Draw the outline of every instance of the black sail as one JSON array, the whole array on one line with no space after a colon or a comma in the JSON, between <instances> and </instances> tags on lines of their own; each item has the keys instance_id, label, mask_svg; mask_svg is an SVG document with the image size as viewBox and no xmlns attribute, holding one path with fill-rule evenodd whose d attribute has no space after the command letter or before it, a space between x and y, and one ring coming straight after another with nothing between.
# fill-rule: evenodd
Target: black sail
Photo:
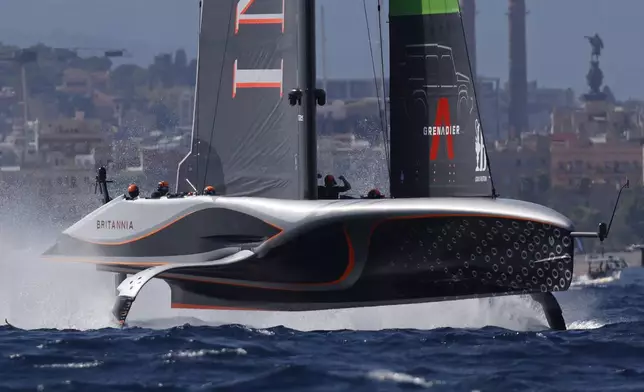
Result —
<instances>
[{"instance_id":1,"label":"black sail","mask_svg":"<svg viewBox=\"0 0 644 392\"><path fill-rule=\"evenodd\" d=\"M289 107L287 95L289 91L297 86L298 58L298 3L282 0L202 0L195 112L191 153L178 166L177 191L192 191L191 183L199 190L208 185L214 186L219 194L234 196L257 196L294 199L303 199L302 168L299 146L302 141L298 129L299 106Z\"/></svg>"},{"instance_id":2,"label":"black sail","mask_svg":"<svg viewBox=\"0 0 644 392\"><path fill-rule=\"evenodd\" d=\"M484 140L468 55L458 0L390 0L390 42L391 180L391 194L395 198L418 197L491 196L493 191Z\"/></svg>"}]
</instances>

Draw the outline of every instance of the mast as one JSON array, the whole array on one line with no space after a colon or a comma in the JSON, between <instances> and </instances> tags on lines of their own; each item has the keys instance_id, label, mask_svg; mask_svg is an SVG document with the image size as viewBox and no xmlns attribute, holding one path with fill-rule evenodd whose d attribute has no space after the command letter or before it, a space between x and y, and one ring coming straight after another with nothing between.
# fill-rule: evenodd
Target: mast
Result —
<instances>
[{"instance_id":1,"label":"mast","mask_svg":"<svg viewBox=\"0 0 644 392\"><path fill-rule=\"evenodd\" d=\"M304 125L303 134L303 146L299 149L305 156L303 160L305 166L302 172L305 177L303 182L305 199L317 200L317 159L316 110L318 90L316 90L316 65L315 0L299 0L299 7L301 11L299 23L299 36L303 38L299 41L300 67L298 83L301 87L302 99L302 113Z\"/></svg>"}]
</instances>

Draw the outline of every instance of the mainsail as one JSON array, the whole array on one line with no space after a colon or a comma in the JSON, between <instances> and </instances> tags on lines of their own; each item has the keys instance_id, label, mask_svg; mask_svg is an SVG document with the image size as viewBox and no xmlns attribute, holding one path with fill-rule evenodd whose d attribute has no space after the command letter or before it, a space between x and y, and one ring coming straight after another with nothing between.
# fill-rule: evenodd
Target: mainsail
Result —
<instances>
[{"instance_id":1,"label":"mainsail","mask_svg":"<svg viewBox=\"0 0 644 392\"><path fill-rule=\"evenodd\" d=\"M300 106L290 107L286 95L297 86L298 58L297 40L299 3L282 0L202 0L199 39L198 72L192 146L190 154L178 166L177 191L191 191L190 183L201 190L206 185L213 185L219 194L257 196L293 199L303 199L302 154L298 153L302 135L298 133Z\"/></svg>"},{"instance_id":2,"label":"mainsail","mask_svg":"<svg viewBox=\"0 0 644 392\"><path fill-rule=\"evenodd\" d=\"M398 198L407 197L492 196L493 189L474 86L458 0L390 0L390 37L391 185L392 196Z\"/></svg>"}]
</instances>

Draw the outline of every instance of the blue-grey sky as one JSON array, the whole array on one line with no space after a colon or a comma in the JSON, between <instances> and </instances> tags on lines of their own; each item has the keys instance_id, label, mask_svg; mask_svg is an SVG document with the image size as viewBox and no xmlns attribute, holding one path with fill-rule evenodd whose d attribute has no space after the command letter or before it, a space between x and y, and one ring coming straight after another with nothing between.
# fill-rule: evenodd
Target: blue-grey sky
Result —
<instances>
[{"instance_id":1,"label":"blue-grey sky","mask_svg":"<svg viewBox=\"0 0 644 392\"><path fill-rule=\"evenodd\" d=\"M0 41L23 45L39 42L62 47L125 47L136 55L131 61L147 64L155 53L183 47L191 54L196 53L196 39L198 15L197 0L0 0ZM644 25L641 21L644 11L644 0L527 0L528 12L528 72L530 80L537 79L540 86L555 87L572 87L579 93L586 89L585 75L588 69L590 47L583 35L601 34L605 44L601 65L605 74L605 80L619 98L635 97L644 98L644 52L641 41L644 36ZM327 77L370 77L371 67L362 0L318 0L318 10L323 3L325 9L327 48ZM477 30L479 74L507 79L508 69L508 45L507 0L478 0ZM366 0L371 18L371 26L374 31L377 27L375 6L376 0Z\"/></svg>"}]
</instances>

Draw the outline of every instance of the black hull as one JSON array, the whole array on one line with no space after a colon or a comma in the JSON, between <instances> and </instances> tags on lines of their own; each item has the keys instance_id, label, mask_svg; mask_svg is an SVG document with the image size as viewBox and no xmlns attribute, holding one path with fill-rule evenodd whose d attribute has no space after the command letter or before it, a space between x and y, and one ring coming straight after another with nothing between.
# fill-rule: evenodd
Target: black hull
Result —
<instances>
[{"instance_id":1,"label":"black hull","mask_svg":"<svg viewBox=\"0 0 644 392\"><path fill-rule=\"evenodd\" d=\"M196 308L238 308L264 310L299 311L450 300L454 299L526 294L568 290L573 276L573 244L568 231L538 222L482 217L433 216L386 220L369 225L364 222L323 226L272 250L264 256L229 265L204 268L188 268L161 275L171 286L173 307Z\"/></svg>"},{"instance_id":2,"label":"black hull","mask_svg":"<svg viewBox=\"0 0 644 392\"><path fill-rule=\"evenodd\" d=\"M118 288L120 302L115 312L122 323L127 316L128 306L146 283L155 278L165 279L171 285L173 306L188 308L232 308L299 311L425 302L504 295L539 294L568 290L573 276L573 225L564 217L544 207L517 201L481 198L461 199L401 199L306 201L196 196L169 200L116 200L69 228L46 255L60 260L94 262L103 270L138 275L127 278Z\"/></svg>"}]
</instances>

